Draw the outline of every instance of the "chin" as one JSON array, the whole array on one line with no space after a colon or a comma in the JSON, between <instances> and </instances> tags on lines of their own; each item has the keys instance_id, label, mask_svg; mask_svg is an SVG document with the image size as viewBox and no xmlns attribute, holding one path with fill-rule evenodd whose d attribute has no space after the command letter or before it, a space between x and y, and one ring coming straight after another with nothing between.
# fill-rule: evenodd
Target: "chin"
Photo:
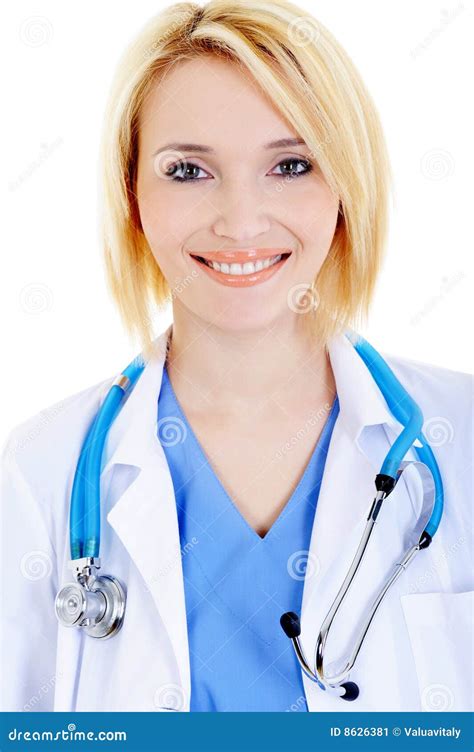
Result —
<instances>
[{"instance_id":1,"label":"chin","mask_svg":"<svg viewBox=\"0 0 474 752\"><path fill-rule=\"evenodd\" d=\"M225 310L223 314L219 317L214 317L210 323L229 333L240 334L248 333L253 334L260 332L265 335L267 331L278 325L283 323L285 319L290 317L291 312L285 304L280 310L275 310L274 314L270 315L269 311L256 310L252 305L246 308L235 306L234 308Z\"/></svg>"}]
</instances>

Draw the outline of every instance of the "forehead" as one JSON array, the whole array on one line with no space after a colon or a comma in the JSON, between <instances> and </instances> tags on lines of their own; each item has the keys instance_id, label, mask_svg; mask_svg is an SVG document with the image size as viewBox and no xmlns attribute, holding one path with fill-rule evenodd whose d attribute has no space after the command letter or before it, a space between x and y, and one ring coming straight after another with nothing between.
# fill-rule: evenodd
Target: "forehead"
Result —
<instances>
[{"instance_id":1,"label":"forehead","mask_svg":"<svg viewBox=\"0 0 474 752\"><path fill-rule=\"evenodd\" d=\"M229 139L242 145L243 149L254 149L257 145L283 136L296 134L249 73L235 63L210 55L177 63L159 80L155 82L141 110L140 123L140 139L142 143L157 147L164 139L178 141L192 141L213 146L217 151L229 146Z\"/></svg>"}]
</instances>

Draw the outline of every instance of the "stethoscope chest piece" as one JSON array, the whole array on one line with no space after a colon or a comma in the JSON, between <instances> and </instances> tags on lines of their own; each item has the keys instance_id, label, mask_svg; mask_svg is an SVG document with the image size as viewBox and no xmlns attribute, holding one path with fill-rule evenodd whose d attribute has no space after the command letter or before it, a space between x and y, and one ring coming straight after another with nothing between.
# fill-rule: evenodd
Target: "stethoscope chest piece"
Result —
<instances>
[{"instance_id":1,"label":"stethoscope chest piece","mask_svg":"<svg viewBox=\"0 0 474 752\"><path fill-rule=\"evenodd\" d=\"M55 602L55 609L57 618L62 625L68 627L80 627L87 634L92 637L106 639L116 634L122 626L125 612L126 595L123 587L117 578L107 575L98 576L95 572L100 566L100 560L96 558L83 558L71 562L71 566L75 570L78 582L69 582L58 592Z\"/></svg>"}]
</instances>

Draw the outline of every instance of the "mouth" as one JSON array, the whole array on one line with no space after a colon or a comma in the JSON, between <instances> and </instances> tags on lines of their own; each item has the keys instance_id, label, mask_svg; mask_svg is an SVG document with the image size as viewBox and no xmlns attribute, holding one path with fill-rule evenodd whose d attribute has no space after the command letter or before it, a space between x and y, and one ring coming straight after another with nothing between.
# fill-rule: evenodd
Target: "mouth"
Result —
<instances>
[{"instance_id":1,"label":"mouth","mask_svg":"<svg viewBox=\"0 0 474 752\"><path fill-rule=\"evenodd\" d=\"M195 260L219 273L238 277L254 275L281 262L286 260L291 254L291 252L287 252L252 261L247 261L243 263L220 263L216 261L211 261L195 254L190 254Z\"/></svg>"}]
</instances>

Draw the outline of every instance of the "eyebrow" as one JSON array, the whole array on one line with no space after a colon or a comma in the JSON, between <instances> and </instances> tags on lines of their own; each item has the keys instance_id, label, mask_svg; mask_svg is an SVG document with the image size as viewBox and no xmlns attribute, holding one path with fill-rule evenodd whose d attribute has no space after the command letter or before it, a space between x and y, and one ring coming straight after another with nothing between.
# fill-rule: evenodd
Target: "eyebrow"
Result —
<instances>
[{"instance_id":1,"label":"eyebrow","mask_svg":"<svg viewBox=\"0 0 474 752\"><path fill-rule=\"evenodd\" d=\"M153 154L153 156L164 150L191 151L206 153L215 154L215 150L211 147L200 144L184 142L172 142L157 149ZM262 148L269 150L279 148L283 148L300 145L306 145L306 142L300 138L284 138L267 143Z\"/></svg>"}]
</instances>

